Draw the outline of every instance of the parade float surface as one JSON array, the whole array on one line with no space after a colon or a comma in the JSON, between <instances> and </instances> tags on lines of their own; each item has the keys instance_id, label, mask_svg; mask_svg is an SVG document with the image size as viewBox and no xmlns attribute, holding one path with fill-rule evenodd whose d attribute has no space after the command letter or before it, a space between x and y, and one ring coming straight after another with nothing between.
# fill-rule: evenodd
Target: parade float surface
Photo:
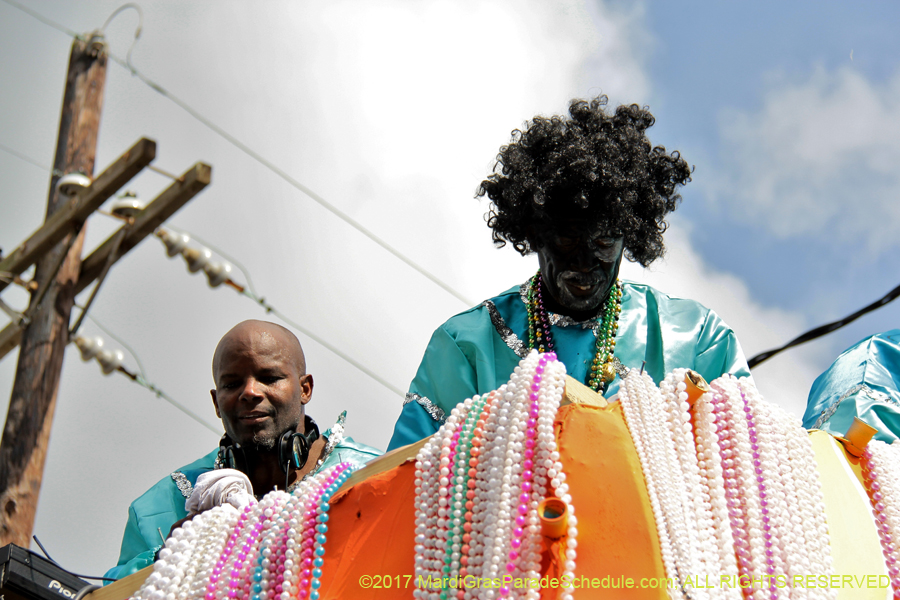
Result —
<instances>
[{"instance_id":1,"label":"parade float surface","mask_svg":"<svg viewBox=\"0 0 900 600\"><path fill-rule=\"evenodd\" d=\"M802 431L798 422L760 400L750 381L722 378L702 397L684 384L685 372L675 373L658 387L636 372L627 377L618 401L610 404L569 378L562 398L561 364L535 354L522 368L519 400L508 390L467 401L435 437L390 453L353 475L339 468L290 496L279 491L242 510L219 507L170 541L154 567L92 594L95 600L118 600L133 594L142 600L243 600L527 597L630 598L802 598L879 599L896 597L898 512L892 493L897 486L898 450L876 441L851 453L827 433ZM554 498L570 521L554 534L541 522L542 498ZM532 387L538 365L547 369ZM521 402L519 414L507 407Z\"/></svg>"}]
</instances>

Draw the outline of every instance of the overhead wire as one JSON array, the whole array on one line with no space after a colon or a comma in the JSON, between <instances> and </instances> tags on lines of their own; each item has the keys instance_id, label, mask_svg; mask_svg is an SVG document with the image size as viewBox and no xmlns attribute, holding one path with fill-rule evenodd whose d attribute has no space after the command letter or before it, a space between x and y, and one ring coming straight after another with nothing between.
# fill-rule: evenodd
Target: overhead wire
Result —
<instances>
[{"instance_id":1,"label":"overhead wire","mask_svg":"<svg viewBox=\"0 0 900 600\"><path fill-rule=\"evenodd\" d=\"M111 52L107 53L113 61L124 67L149 87L176 104L200 122L231 144L262 165L406 264L455 297L468 305L473 303L453 288L403 254L360 223L291 176L272 162L217 125L198 111L138 70L131 62L132 51L141 33L143 22L143 14L139 5L130 2L120 7L111 14L100 30L101 34L117 14L128 8L134 8L139 14L139 21L132 43L124 60ZM840 320L817 327L797 337L781 347L758 354L748 361L751 368L790 348L812 340L843 327L863 315L891 301L900 295L900 286L881 299ZM85 37L14 0L2 0L47 25L75 39L85 40ZM1 149L38 167L46 169L44 165L0 143ZM347 356L293 322L296 327L346 360ZM229 259L245 274L250 290L249 296L259 302L247 272L237 261ZM267 311L274 313L287 322L291 321L268 306ZM355 366L368 373L360 364ZM388 384L384 384L391 389L397 389ZM57 174L55 170L47 169L52 173Z\"/></svg>"},{"instance_id":2,"label":"overhead wire","mask_svg":"<svg viewBox=\"0 0 900 600\"><path fill-rule=\"evenodd\" d=\"M781 347L760 353L751 358L748 362L749 367L753 368L772 357L788 349L810 341L841 328L870 312L887 304L900 296L900 285L876 301L839 320L817 327L800 335Z\"/></svg>"},{"instance_id":3,"label":"overhead wire","mask_svg":"<svg viewBox=\"0 0 900 600\"><path fill-rule=\"evenodd\" d=\"M138 14L139 20L138 25L135 31L131 46L130 46L126 56L126 61L130 66L132 52L141 34L143 26L143 12L140 6L136 3L132 2L128 2L115 10L108 18L100 30L101 34L105 34L106 28L118 14L130 8L135 10Z\"/></svg>"},{"instance_id":4,"label":"overhead wire","mask_svg":"<svg viewBox=\"0 0 900 600\"><path fill-rule=\"evenodd\" d=\"M253 299L257 300L257 294L250 275L249 270L244 267L241 262L214 245L200 238L193 233L187 231L167 223L165 227L187 236L207 247L218 254L239 269L246 279L248 288L253 295Z\"/></svg>"},{"instance_id":5,"label":"overhead wire","mask_svg":"<svg viewBox=\"0 0 900 600\"><path fill-rule=\"evenodd\" d=\"M142 377L146 378L146 373L143 364L135 351L121 338L105 326L91 314L86 314L87 318L101 330L125 349L127 350L134 360ZM82 310L85 310L83 306L75 302L75 306Z\"/></svg>"},{"instance_id":6,"label":"overhead wire","mask_svg":"<svg viewBox=\"0 0 900 600\"><path fill-rule=\"evenodd\" d=\"M108 56L115 62L127 69L147 85L179 106L189 114L227 141L345 222L422 275L467 305L473 304L470 300L434 275L413 261L351 217L342 211L260 154L214 123L192 107L138 70L131 62L131 49L124 60L108 50ZM332 345L290 319L272 307L264 304L265 300L256 295L247 272L237 261L232 261L248 278L249 297L299 330L335 353L398 394L403 395L403 392ZM66 28L48 19L40 18L41 21L78 39L84 39ZM35 12L27 9L14 0L2 0L35 17ZM126 5L117 10L106 22L104 29L116 14L129 5ZM135 34L135 42L141 33L140 23Z\"/></svg>"},{"instance_id":7,"label":"overhead wire","mask_svg":"<svg viewBox=\"0 0 900 600\"><path fill-rule=\"evenodd\" d=\"M142 25L138 24L132 44L124 60L108 49L107 54L114 62L127 69L136 77L156 92L173 102L215 133L278 176L311 199L416 271L467 305L472 305L471 301L451 286L389 244L359 222L283 170L261 154L254 150L162 86L148 77L135 67L131 61L132 51L141 32ZM125 8L133 5L140 11L132 2L119 8L108 20L107 24L117 13ZM15 0L3 0L12 4ZM143 16L141 12L141 23Z\"/></svg>"},{"instance_id":8,"label":"overhead wire","mask_svg":"<svg viewBox=\"0 0 900 600\"><path fill-rule=\"evenodd\" d=\"M47 25L60 31L73 38L84 41L85 37L50 19L14 0L2 0L6 3L26 13Z\"/></svg>"},{"instance_id":9,"label":"overhead wire","mask_svg":"<svg viewBox=\"0 0 900 600\"><path fill-rule=\"evenodd\" d=\"M148 379L142 362L133 348L89 313L85 316L92 321L96 326L127 350L134 360L138 368L139 373L133 373L122 367L116 369L132 381L154 393L159 398L163 399L198 423L202 425L218 436L221 435L221 431L212 426L204 419L176 400ZM76 304L78 308L84 310L83 306Z\"/></svg>"},{"instance_id":10,"label":"overhead wire","mask_svg":"<svg viewBox=\"0 0 900 600\"><path fill-rule=\"evenodd\" d=\"M134 3L128 3L118 9L108 18L101 31L105 29L114 16L126 8L134 8L139 12L141 21L136 30L134 38L125 60L109 52L110 58L125 68L147 85L180 107L217 134L351 226L453 296L468 304L473 303L453 288L401 253L361 224L254 150L204 116L198 111L138 70L131 62L131 53L141 32L143 15L139 6ZM900 286L883 298L840 320L810 330L781 347L758 354L749 360L751 368L787 349L832 332L900 296ZM2 0L44 23L61 31L74 38L85 39L73 31L27 8L14 0ZM258 301L247 271L237 262L220 251L215 251L232 261L246 276L253 299ZM37 166L44 167L35 161L1 144L1 148ZM266 308L286 321L291 321L272 309ZM330 344L317 340L330 349ZM294 324L300 330L306 329Z\"/></svg>"},{"instance_id":11,"label":"overhead wire","mask_svg":"<svg viewBox=\"0 0 900 600\"><path fill-rule=\"evenodd\" d=\"M108 50L108 55L111 59L127 69L147 85L179 106L189 114L233 145L283 179L294 187L353 227L412 268L452 295L468 305L472 302L440 279L401 253L361 224L239 140L217 125L179 98L140 72L131 62L131 48L124 60ZM293 320L266 302L264 298L257 295L248 272L240 263L221 251L195 237L199 241L211 247L218 253L232 262L247 278L247 289L243 293L270 312L334 353L397 394L403 396L404 392L336 347ZM77 39L85 39L65 27L46 18L38 18L43 22ZM2 0L37 18L36 14L14 0ZM134 3L130 3L118 9L109 17L101 30L101 33L116 14ZM135 42L140 35L142 26L140 23L135 32ZM141 20L143 16L138 6Z\"/></svg>"},{"instance_id":12,"label":"overhead wire","mask_svg":"<svg viewBox=\"0 0 900 600\"><path fill-rule=\"evenodd\" d=\"M403 396L404 392L333 345L307 328L294 321L266 301L264 297L259 296L254 286L250 272L243 264L231 255L218 247L192 233L167 223L168 228L188 236L212 250L227 260L240 270L246 280L246 289L240 293L246 296L264 308L267 313L272 313L308 337L331 351L336 355L398 395ZM85 315L105 332L127 349L138 364L138 368L141 372L141 381L133 380L175 405L181 410L186 410L173 399L147 381L144 369L137 355L124 341L117 337L89 314ZM52 171L36 161L29 160L33 165L48 171ZM76 304L83 313L86 307ZM195 414L188 413L192 418L199 419ZM210 427L205 421L200 420L201 424Z\"/></svg>"},{"instance_id":13,"label":"overhead wire","mask_svg":"<svg viewBox=\"0 0 900 600\"><path fill-rule=\"evenodd\" d=\"M157 397L165 400L171 404L176 408L209 430L219 438L222 434L221 430L214 427L207 422L202 418L182 404L177 401L161 389L151 382L138 375L132 380L143 387L154 393Z\"/></svg>"},{"instance_id":14,"label":"overhead wire","mask_svg":"<svg viewBox=\"0 0 900 600\"><path fill-rule=\"evenodd\" d=\"M131 48L125 60L109 51L108 55L113 61L127 69L145 84L180 107L211 130L317 203L438 286L470 307L473 302L432 273L403 254L360 223L315 192L291 176L272 162L214 123L185 102L145 75L131 63ZM84 37L53 21L44 17L13 0L2 0L7 3L74 38L83 40ZM140 34L141 26L136 30L135 41Z\"/></svg>"},{"instance_id":15,"label":"overhead wire","mask_svg":"<svg viewBox=\"0 0 900 600\"><path fill-rule=\"evenodd\" d=\"M50 168L36 160L2 143L0 143L0 149L22 160L50 173L55 176L62 176L63 174L58 170Z\"/></svg>"},{"instance_id":16,"label":"overhead wire","mask_svg":"<svg viewBox=\"0 0 900 600\"><path fill-rule=\"evenodd\" d=\"M242 294L250 298L265 309L267 313L271 313L323 346L399 396L406 395L403 391L357 361L336 347L293 320L267 302L264 298L257 297L246 289Z\"/></svg>"},{"instance_id":17,"label":"overhead wire","mask_svg":"<svg viewBox=\"0 0 900 600\"><path fill-rule=\"evenodd\" d=\"M360 223L315 192L297 180L263 156L214 123L157 83L151 80L134 67L110 52L110 58L131 71L138 78L150 87L182 108L192 116L227 141L327 210L342 220L419 273L467 305L473 304L470 300L433 274L403 254Z\"/></svg>"},{"instance_id":18,"label":"overhead wire","mask_svg":"<svg viewBox=\"0 0 900 600\"><path fill-rule=\"evenodd\" d=\"M249 271L230 255L196 236L195 234L167 224L166 227L187 236L214 251L223 258L235 264L247 279L248 283L244 286L230 279L226 280L238 293L251 299L268 313L273 314L286 323L321 345L383 386L400 396L406 395L403 391L355 359L307 328L290 318L272 305L263 297L259 296L250 283L251 279Z\"/></svg>"},{"instance_id":19,"label":"overhead wire","mask_svg":"<svg viewBox=\"0 0 900 600\"><path fill-rule=\"evenodd\" d=\"M357 221L251 148L204 116L198 111L138 70L131 62L132 51L141 33L143 22L143 12L137 3L127 3L113 12L99 31L103 32L116 15L128 8L134 8L139 14L139 23L125 60L108 51L109 58L127 69L145 84L180 107L196 119L228 142L265 167L406 264L455 297L468 305L473 303L449 285L401 253ZM781 347L758 354L748 361L751 368L790 348L812 340L843 327L863 315L890 302L900 295L900 286L879 300L840 320L817 327L797 337ZM2 0L8 4L75 39L84 40L85 37L14 0ZM267 311L273 313L325 346L367 374L375 375L326 342L287 318L273 308L264 306ZM247 277L249 293L245 294L261 304L263 299L256 296L247 271L236 261L229 258ZM0 143L0 148L40 168L47 168L38 162ZM388 388L397 391L393 385L382 382ZM215 250L225 258L225 253ZM55 170L47 169L52 173L56 174Z\"/></svg>"}]
</instances>

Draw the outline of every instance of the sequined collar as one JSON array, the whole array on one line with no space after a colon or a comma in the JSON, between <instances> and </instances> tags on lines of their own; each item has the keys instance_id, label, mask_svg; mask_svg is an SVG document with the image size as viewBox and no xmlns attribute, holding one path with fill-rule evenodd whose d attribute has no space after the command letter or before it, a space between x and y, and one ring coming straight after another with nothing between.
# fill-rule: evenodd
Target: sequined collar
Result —
<instances>
[{"instance_id":1,"label":"sequined collar","mask_svg":"<svg viewBox=\"0 0 900 600\"><path fill-rule=\"evenodd\" d=\"M547 311L548 318L551 325L562 327L578 326L584 329L592 329L596 335L598 333L599 321L595 318L582 321L578 321L569 316ZM520 285L519 290L520 298L527 308L528 302L528 293L530 278Z\"/></svg>"},{"instance_id":2,"label":"sequined collar","mask_svg":"<svg viewBox=\"0 0 900 600\"><path fill-rule=\"evenodd\" d=\"M336 447L342 443L344 438L343 430L347 412L345 409L339 416L335 424L327 431L328 435L325 436L327 440L326 445L315 466L315 468L289 486L287 490L289 494L304 481L319 471L324 463L334 451Z\"/></svg>"}]
</instances>

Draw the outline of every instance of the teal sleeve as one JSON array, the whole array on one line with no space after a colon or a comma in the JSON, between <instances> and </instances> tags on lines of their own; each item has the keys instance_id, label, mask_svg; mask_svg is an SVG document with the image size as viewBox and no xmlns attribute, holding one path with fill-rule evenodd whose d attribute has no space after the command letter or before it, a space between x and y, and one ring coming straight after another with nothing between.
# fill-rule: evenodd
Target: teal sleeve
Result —
<instances>
[{"instance_id":1,"label":"teal sleeve","mask_svg":"<svg viewBox=\"0 0 900 600\"><path fill-rule=\"evenodd\" d=\"M443 420L446 412L460 402L477 394L476 371L473 364L480 349L477 344L467 344L465 349L459 345L458 336L451 335L444 326L435 331L429 343L419 368L409 388L409 393L429 399L434 406L440 409L439 420Z\"/></svg>"},{"instance_id":2,"label":"teal sleeve","mask_svg":"<svg viewBox=\"0 0 900 600\"><path fill-rule=\"evenodd\" d=\"M444 406L453 406L476 393L475 380L475 371L466 354L457 343L456 339L448 333L444 326L436 330L428 345L415 377L410 385L408 397L412 396L413 400L406 403L395 426L394 433L388 446L388 451L417 441L433 434L438 430L445 416Z\"/></svg>"},{"instance_id":3,"label":"teal sleeve","mask_svg":"<svg viewBox=\"0 0 900 600\"><path fill-rule=\"evenodd\" d=\"M404 405L400 416L395 425L393 434L387 449L389 451L415 442L430 436L437 432L441 423L433 419L419 403L412 401Z\"/></svg>"},{"instance_id":4,"label":"teal sleeve","mask_svg":"<svg viewBox=\"0 0 900 600\"><path fill-rule=\"evenodd\" d=\"M162 542L162 538L168 535L173 524L186 516L185 497L181 490L174 480L175 472L169 476L162 479L131 503L122 542L117 566L107 572L109 577L121 578L152 564L155 553ZM192 487L199 474L213 469L218 451L217 447L205 456L177 470Z\"/></svg>"},{"instance_id":5,"label":"teal sleeve","mask_svg":"<svg viewBox=\"0 0 900 600\"><path fill-rule=\"evenodd\" d=\"M184 505L185 499L170 477L160 481L131 504L123 538L117 566L117 577L125 576L151 564L156 550L170 531L173 524L187 515ZM192 485L200 470L188 471Z\"/></svg>"},{"instance_id":6,"label":"teal sleeve","mask_svg":"<svg viewBox=\"0 0 900 600\"><path fill-rule=\"evenodd\" d=\"M355 441L352 437L346 436L335 448L318 469L319 471L324 470L334 466L342 462L350 462L353 466L354 470L361 468L373 459L383 454L380 450L362 443ZM331 438L331 430L327 430L324 434L324 437Z\"/></svg>"},{"instance_id":7,"label":"teal sleeve","mask_svg":"<svg viewBox=\"0 0 900 600\"><path fill-rule=\"evenodd\" d=\"M158 548L146 551L139 554L124 564L114 567L107 572L105 577L110 578L121 579L154 564L155 555ZM112 582L107 581L103 585L107 585Z\"/></svg>"},{"instance_id":8,"label":"teal sleeve","mask_svg":"<svg viewBox=\"0 0 900 600\"><path fill-rule=\"evenodd\" d=\"M900 438L900 330L892 330L863 340L841 354L829 368L817 378L812 387L803 421L804 428L825 430L833 435L844 436L855 417L878 429L875 439L891 443Z\"/></svg>"},{"instance_id":9,"label":"teal sleeve","mask_svg":"<svg viewBox=\"0 0 900 600\"><path fill-rule=\"evenodd\" d=\"M735 334L713 311L708 311L698 342L697 353L694 363L694 370L698 372L709 382L727 373L740 377L751 375L745 357Z\"/></svg>"},{"instance_id":10,"label":"teal sleeve","mask_svg":"<svg viewBox=\"0 0 900 600\"><path fill-rule=\"evenodd\" d=\"M129 516L126 525L121 546L119 564L108 571L104 577L120 579L153 564L157 548L150 548L140 532L137 516L133 505L129 509Z\"/></svg>"}]
</instances>

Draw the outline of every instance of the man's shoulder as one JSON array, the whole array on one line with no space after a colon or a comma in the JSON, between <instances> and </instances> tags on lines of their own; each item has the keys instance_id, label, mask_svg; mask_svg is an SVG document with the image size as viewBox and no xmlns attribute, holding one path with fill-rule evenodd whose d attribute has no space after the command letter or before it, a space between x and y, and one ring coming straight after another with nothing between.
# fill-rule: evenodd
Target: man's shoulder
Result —
<instances>
[{"instance_id":1,"label":"man's shoulder","mask_svg":"<svg viewBox=\"0 0 900 600\"><path fill-rule=\"evenodd\" d=\"M656 305L659 309L678 312L689 311L695 311L700 314L706 314L712 311L701 303L692 299L672 295L646 284L621 279L623 290L623 302L629 302L643 304L647 306Z\"/></svg>"},{"instance_id":2,"label":"man's shoulder","mask_svg":"<svg viewBox=\"0 0 900 600\"><path fill-rule=\"evenodd\" d=\"M375 448L359 442L355 441L352 437L344 436L323 463L320 468L321 469L332 467L342 462L349 462L357 469L362 467L375 458L384 454ZM330 429L324 436L329 437Z\"/></svg>"},{"instance_id":3,"label":"man's shoulder","mask_svg":"<svg viewBox=\"0 0 900 600\"><path fill-rule=\"evenodd\" d=\"M345 449L350 450L362 456L368 456L372 458L380 456L384 453L376 448L360 442L358 442L349 436L345 436L341 442L337 444L336 449Z\"/></svg>"},{"instance_id":4,"label":"man's shoulder","mask_svg":"<svg viewBox=\"0 0 900 600\"><path fill-rule=\"evenodd\" d=\"M478 322L486 320L490 321L490 315L491 307L501 309L511 303L520 302L520 291L521 285L515 285L507 290L476 305L449 318L440 328L451 331L463 328L467 328Z\"/></svg>"},{"instance_id":5,"label":"man's shoulder","mask_svg":"<svg viewBox=\"0 0 900 600\"><path fill-rule=\"evenodd\" d=\"M141 509L155 506L161 498L177 495L184 496L187 487L191 487L199 474L213 469L218 451L218 447L208 454L174 471L161 479L133 502L131 507L137 512L142 512Z\"/></svg>"},{"instance_id":6,"label":"man's shoulder","mask_svg":"<svg viewBox=\"0 0 900 600\"><path fill-rule=\"evenodd\" d=\"M885 376L900 372L900 330L895 329L866 337L843 351L828 368L814 382L810 395L810 400L816 395L822 395L822 389L827 388L833 382L840 394L850 387L847 382L865 383L874 387L880 387L885 384L894 390L898 388L897 378Z\"/></svg>"}]
</instances>

